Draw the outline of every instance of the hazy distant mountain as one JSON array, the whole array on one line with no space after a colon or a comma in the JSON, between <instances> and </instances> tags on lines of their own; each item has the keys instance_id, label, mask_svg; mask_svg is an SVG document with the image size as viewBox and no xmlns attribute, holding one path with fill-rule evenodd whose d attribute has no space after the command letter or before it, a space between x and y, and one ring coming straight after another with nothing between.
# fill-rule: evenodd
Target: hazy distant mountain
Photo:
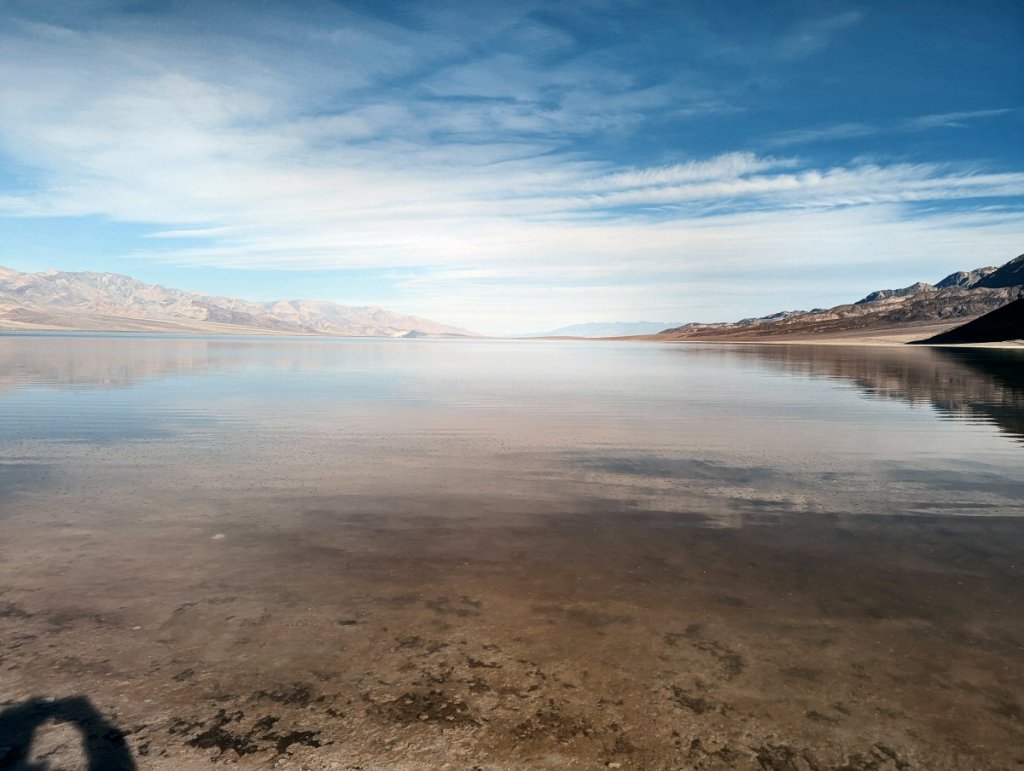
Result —
<instances>
[{"instance_id":1,"label":"hazy distant mountain","mask_svg":"<svg viewBox=\"0 0 1024 771\"><path fill-rule=\"evenodd\" d=\"M553 337L560 336L583 337L613 337L650 334L656 333L672 325L672 323L660 322L637 321L635 322L589 322L565 326L548 332L526 335L532 337Z\"/></svg>"},{"instance_id":2,"label":"hazy distant mountain","mask_svg":"<svg viewBox=\"0 0 1024 771\"><path fill-rule=\"evenodd\" d=\"M657 337L663 339L702 339L747 340L767 338L832 336L877 331L911 330L928 324L948 327L986 314L1014 301L1024 281L1024 254L998 268L989 267L954 273L933 285L922 282L900 289L879 290L852 304L808 311L790 311L728 323L692 323L664 330Z\"/></svg>"},{"instance_id":3,"label":"hazy distant mountain","mask_svg":"<svg viewBox=\"0 0 1024 771\"><path fill-rule=\"evenodd\" d=\"M49 271L29 274L0 267L0 329L62 329L95 330L307 333L342 336L398 337L407 336L476 336L472 332L419 317L398 314L375 307L349 307L325 301L283 300L259 303L234 298L211 296L151 285L123 275L107 273Z\"/></svg>"}]
</instances>

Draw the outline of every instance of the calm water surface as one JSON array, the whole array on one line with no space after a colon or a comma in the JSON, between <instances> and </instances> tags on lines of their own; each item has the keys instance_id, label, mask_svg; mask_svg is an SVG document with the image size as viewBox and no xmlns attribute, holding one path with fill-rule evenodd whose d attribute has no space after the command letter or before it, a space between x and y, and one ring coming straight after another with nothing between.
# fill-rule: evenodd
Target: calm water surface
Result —
<instances>
[{"instance_id":1,"label":"calm water surface","mask_svg":"<svg viewBox=\"0 0 1024 771\"><path fill-rule=\"evenodd\" d=\"M124 737L132 762L143 768L208 768L212 763L308 768L596 768L793 769L1018 768L1024 761L1024 624L1019 559L1024 538L1024 353L1019 351L543 342L68 335L0 335L0 698L10 715L33 698L86 698ZM79 752L73 721L37 731L31 757L60 768Z\"/></svg>"}]
</instances>

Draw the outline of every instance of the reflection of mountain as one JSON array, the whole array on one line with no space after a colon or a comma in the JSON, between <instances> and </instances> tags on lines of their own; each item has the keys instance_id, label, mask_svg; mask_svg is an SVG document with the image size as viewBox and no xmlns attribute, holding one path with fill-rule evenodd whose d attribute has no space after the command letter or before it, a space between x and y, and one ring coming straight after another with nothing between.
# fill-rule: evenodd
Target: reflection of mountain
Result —
<instances>
[{"instance_id":1,"label":"reflection of mountain","mask_svg":"<svg viewBox=\"0 0 1024 771\"><path fill-rule=\"evenodd\" d=\"M325 340L321 338L250 338L231 336L220 337L212 336L179 337L167 335L127 336L34 335L30 338L18 335L0 335L0 393L23 387L45 387L61 389L97 388L127 388L147 380L228 370L241 371L263 369L288 372L321 370L339 366L340 361L353 368L373 366L373 345L354 340ZM388 344L414 347L413 343L395 342Z\"/></svg>"},{"instance_id":2,"label":"reflection of mountain","mask_svg":"<svg viewBox=\"0 0 1024 771\"><path fill-rule=\"evenodd\" d=\"M988 349L921 349L784 345L743 347L736 349L738 354L748 356L785 371L850 382L871 397L898 400L915 404L930 404L943 415L953 419L969 419L993 424L1024 442L1024 353L1012 350Z\"/></svg>"},{"instance_id":3,"label":"reflection of mountain","mask_svg":"<svg viewBox=\"0 0 1024 771\"><path fill-rule=\"evenodd\" d=\"M379 346L399 346L403 365L438 374L448 366L467 366L433 348L456 343L371 342L317 338L251 339L237 337L111 336L42 335L30 337L0 335L0 393L26 387L47 387L60 389L126 388L148 380L228 371L335 372L341 377L389 368ZM1024 441L1024 351L976 348L971 349L786 345L688 346L665 346L666 354L680 357L743 358L756 367L847 382L871 397L930 405L949 418L987 422ZM447 372L447 378L459 378L458 369Z\"/></svg>"},{"instance_id":4,"label":"reflection of mountain","mask_svg":"<svg viewBox=\"0 0 1024 771\"><path fill-rule=\"evenodd\" d=\"M458 365L458 358L442 354L437 347L463 345L459 342L400 339L365 339L312 336L293 337L221 335L113 334L105 335L70 333L0 334L0 394L24 387L63 389L128 388L149 380L219 373L304 373L332 371L347 379L371 371L387 369L389 359L437 373ZM396 360L383 353L382 345L401 352Z\"/></svg>"},{"instance_id":5,"label":"reflection of mountain","mask_svg":"<svg viewBox=\"0 0 1024 771\"><path fill-rule=\"evenodd\" d=\"M40 386L56 388L113 388L130 387L141 381L174 375L191 374L224 367L234 355L230 352L238 346L219 344L213 339L143 338L91 337L84 339L74 336L35 336L29 346L23 336L0 336L0 392L27 386Z\"/></svg>"}]
</instances>

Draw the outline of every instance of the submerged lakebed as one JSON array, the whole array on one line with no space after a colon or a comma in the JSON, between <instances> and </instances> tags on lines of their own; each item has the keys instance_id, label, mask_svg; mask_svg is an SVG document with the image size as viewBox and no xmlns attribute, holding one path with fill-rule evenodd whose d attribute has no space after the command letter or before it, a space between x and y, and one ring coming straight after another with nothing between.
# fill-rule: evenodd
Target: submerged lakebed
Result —
<instances>
[{"instance_id":1,"label":"submerged lakebed","mask_svg":"<svg viewBox=\"0 0 1024 771\"><path fill-rule=\"evenodd\" d=\"M1024 585L1024 355L1018 351L752 345L0 334L0 725L22 741L25 757L70 768L81 753L76 724L123 767L174 769L210 767L344 769L797 769L1005 769L1024 764Z\"/></svg>"}]
</instances>

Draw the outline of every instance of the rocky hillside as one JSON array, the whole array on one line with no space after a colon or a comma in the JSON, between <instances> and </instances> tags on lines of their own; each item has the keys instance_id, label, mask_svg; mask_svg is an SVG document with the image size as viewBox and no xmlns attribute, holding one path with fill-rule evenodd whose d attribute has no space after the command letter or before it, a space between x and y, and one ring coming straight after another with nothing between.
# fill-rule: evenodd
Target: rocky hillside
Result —
<instances>
[{"instance_id":1,"label":"rocky hillside","mask_svg":"<svg viewBox=\"0 0 1024 771\"><path fill-rule=\"evenodd\" d=\"M665 330L655 337L662 339L756 340L766 338L809 338L905 329L933 325L952 327L983 315L1014 301L1024 280L1024 254L998 268L991 267L954 273L933 285L921 282L901 289L879 290L856 302L827 309L783 312L764 317L745 319L738 322L705 324L693 323Z\"/></svg>"},{"instance_id":2,"label":"rocky hillside","mask_svg":"<svg viewBox=\"0 0 1024 771\"><path fill-rule=\"evenodd\" d=\"M1024 285L1024 255L1020 255L996 270L980 278L973 286L981 288L1002 288L1020 286Z\"/></svg>"},{"instance_id":3,"label":"rocky hillside","mask_svg":"<svg viewBox=\"0 0 1024 771\"><path fill-rule=\"evenodd\" d=\"M1024 289L1020 289L1020 298L1012 302L951 330L917 342L928 344L953 344L999 342L1011 340L1024 339Z\"/></svg>"},{"instance_id":4,"label":"rocky hillside","mask_svg":"<svg viewBox=\"0 0 1024 771\"><path fill-rule=\"evenodd\" d=\"M375 307L351 307L324 301L284 300L260 303L226 297L211 296L146 284L123 274L49 271L41 273L22 273L0 266L0 329L68 329L91 330L248 332L263 331L350 336L395 337L408 336L474 336L472 332L419 317L402 315Z\"/></svg>"}]
</instances>

